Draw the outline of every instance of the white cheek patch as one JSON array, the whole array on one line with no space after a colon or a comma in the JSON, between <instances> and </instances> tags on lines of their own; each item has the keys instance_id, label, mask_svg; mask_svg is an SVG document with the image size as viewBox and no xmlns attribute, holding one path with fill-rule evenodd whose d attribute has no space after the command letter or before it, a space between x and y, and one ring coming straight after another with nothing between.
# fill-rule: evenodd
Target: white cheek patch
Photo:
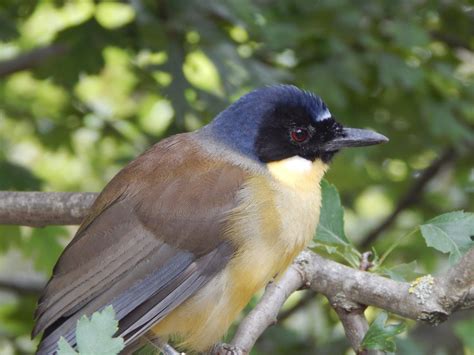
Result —
<instances>
[{"instance_id":1,"label":"white cheek patch","mask_svg":"<svg viewBox=\"0 0 474 355\"><path fill-rule=\"evenodd\" d=\"M289 171L297 173L303 173L311 171L313 163L309 160L301 157L299 156L294 156L289 158L288 158L281 161L282 167L283 167Z\"/></svg>"},{"instance_id":2,"label":"white cheek patch","mask_svg":"<svg viewBox=\"0 0 474 355\"><path fill-rule=\"evenodd\" d=\"M322 121L328 119L332 117L331 112L330 114L329 110L326 110L323 112L319 115L318 115L317 119L318 121Z\"/></svg>"}]
</instances>

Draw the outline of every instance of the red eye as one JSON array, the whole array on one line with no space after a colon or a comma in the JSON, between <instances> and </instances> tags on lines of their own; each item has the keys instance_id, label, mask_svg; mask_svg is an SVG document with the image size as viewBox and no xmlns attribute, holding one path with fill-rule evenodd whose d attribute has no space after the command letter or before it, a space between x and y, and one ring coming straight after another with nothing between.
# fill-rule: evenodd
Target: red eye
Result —
<instances>
[{"instance_id":1,"label":"red eye","mask_svg":"<svg viewBox=\"0 0 474 355\"><path fill-rule=\"evenodd\" d=\"M306 128L296 127L297 128L292 128L290 131L290 137L293 142L298 143L302 143L308 140L309 136L309 132Z\"/></svg>"}]
</instances>

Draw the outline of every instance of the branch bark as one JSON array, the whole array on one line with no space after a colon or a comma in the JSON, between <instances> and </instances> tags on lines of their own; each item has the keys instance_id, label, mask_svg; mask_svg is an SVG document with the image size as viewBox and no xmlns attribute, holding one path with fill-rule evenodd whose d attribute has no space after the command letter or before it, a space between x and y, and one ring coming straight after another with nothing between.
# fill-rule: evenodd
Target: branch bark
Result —
<instances>
[{"instance_id":1,"label":"branch bark","mask_svg":"<svg viewBox=\"0 0 474 355\"><path fill-rule=\"evenodd\" d=\"M301 280L304 276L298 268L291 266L278 282L269 283L261 300L257 306L253 309L241 323L230 345L232 345L241 349L243 353L249 353L256 341L267 327L276 323L278 313L286 300L292 293L306 284Z\"/></svg>"},{"instance_id":2,"label":"branch bark","mask_svg":"<svg viewBox=\"0 0 474 355\"><path fill-rule=\"evenodd\" d=\"M346 307L349 304L347 300L344 300L343 305L340 305L337 297L328 297L331 305L337 314L343 326L347 338L351 346L358 355L367 354L367 352L360 350L360 345L369 327L368 323L364 315L364 312L367 307L353 302L350 308ZM371 354L376 355L373 351Z\"/></svg>"},{"instance_id":3,"label":"branch bark","mask_svg":"<svg viewBox=\"0 0 474 355\"><path fill-rule=\"evenodd\" d=\"M343 326L346 336L357 355L380 355L382 352L374 350L369 351L361 349L360 345L369 327L368 323L365 317L364 312L368 306L346 300L343 296L341 300L339 293L334 295L328 295L328 299L331 305L337 314ZM370 260L372 257L372 252L368 251L363 253L360 261L359 270L364 271L368 271L373 265Z\"/></svg>"},{"instance_id":4,"label":"branch bark","mask_svg":"<svg viewBox=\"0 0 474 355\"><path fill-rule=\"evenodd\" d=\"M418 284L394 281L376 274L350 268L333 261L324 258L310 251L303 251L282 278L278 286L267 289L261 301L240 325L238 331L239 336L233 339L230 350L238 354L246 354L268 325L273 323L278 310L290 290L294 290L305 286L310 287L313 291L327 295L338 308L348 313L341 315L347 329L354 329L354 335L348 337L353 346L358 347L368 327L355 310L360 305L377 307L407 318L425 322L432 325L436 325L447 319L452 312L462 309L474 308L474 247L464 255L460 262L443 275L428 282L429 287L425 288L426 283L420 282Z\"/></svg>"},{"instance_id":5,"label":"branch bark","mask_svg":"<svg viewBox=\"0 0 474 355\"><path fill-rule=\"evenodd\" d=\"M0 224L24 225L29 226L40 227L48 225L75 225L80 224L97 196L97 193L77 193L55 192L14 192L4 191L0 193Z\"/></svg>"},{"instance_id":6,"label":"branch bark","mask_svg":"<svg viewBox=\"0 0 474 355\"><path fill-rule=\"evenodd\" d=\"M325 294L335 294L357 303L374 306L407 318L426 322L435 325L445 320L453 311L463 308L471 308L473 304L471 297L474 286L474 247L463 257L459 263L445 274L433 280L429 290L417 290L417 285L404 282L398 282L375 274L353 269L309 252L303 252L302 257L306 262L303 266L304 273L310 277L312 290Z\"/></svg>"}]
</instances>

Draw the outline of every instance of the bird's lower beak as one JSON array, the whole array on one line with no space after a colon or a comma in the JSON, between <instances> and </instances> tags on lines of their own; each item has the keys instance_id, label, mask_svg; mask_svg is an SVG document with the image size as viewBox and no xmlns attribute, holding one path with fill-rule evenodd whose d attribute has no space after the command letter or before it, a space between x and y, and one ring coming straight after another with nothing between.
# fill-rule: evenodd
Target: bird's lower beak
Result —
<instances>
[{"instance_id":1,"label":"bird's lower beak","mask_svg":"<svg viewBox=\"0 0 474 355\"><path fill-rule=\"evenodd\" d=\"M325 143L322 148L326 151L333 151L338 150L342 148L349 147L357 147L374 145L388 142L390 140L388 138L380 134L370 130L350 128L344 128L341 136L334 139Z\"/></svg>"}]
</instances>

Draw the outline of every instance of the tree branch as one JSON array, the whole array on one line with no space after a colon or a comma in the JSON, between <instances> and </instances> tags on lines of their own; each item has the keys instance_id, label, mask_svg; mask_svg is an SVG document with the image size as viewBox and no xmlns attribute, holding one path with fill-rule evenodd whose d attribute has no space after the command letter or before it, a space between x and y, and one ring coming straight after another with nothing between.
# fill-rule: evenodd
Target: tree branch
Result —
<instances>
[{"instance_id":1,"label":"tree branch","mask_svg":"<svg viewBox=\"0 0 474 355\"><path fill-rule=\"evenodd\" d=\"M378 355L383 353L375 350L368 351L360 349L360 345L369 327L368 323L363 312L366 310L367 306L347 300L339 294L328 295L328 299L331 305L337 314L344 328L345 334L356 354L361 355ZM360 261L359 270L364 271L368 271L373 265L370 260L372 257L372 252L368 251L363 253Z\"/></svg>"},{"instance_id":2,"label":"tree branch","mask_svg":"<svg viewBox=\"0 0 474 355\"><path fill-rule=\"evenodd\" d=\"M30 69L39 65L51 57L56 55L60 55L66 53L66 46L58 44L54 44L45 47L39 48L34 49L29 52L21 54L11 59L6 60L0 62L0 78L11 74L20 71Z\"/></svg>"},{"instance_id":3,"label":"tree branch","mask_svg":"<svg viewBox=\"0 0 474 355\"><path fill-rule=\"evenodd\" d=\"M240 324L238 330L231 343L231 345L239 347L245 353L249 353L256 341L267 327L277 322L277 315L286 300L292 293L306 284L302 280L302 275L300 270L292 265L285 273L278 282L272 282L267 285L264 295L259 303L247 316Z\"/></svg>"},{"instance_id":4,"label":"tree branch","mask_svg":"<svg viewBox=\"0 0 474 355\"><path fill-rule=\"evenodd\" d=\"M359 351L361 343L369 327L368 323L364 315L365 308L367 307L353 302L350 308L346 307L351 303L346 300L345 299L341 306L339 303L338 297L328 297L331 305L337 314L344 328L345 334L356 354L361 355L365 352Z\"/></svg>"},{"instance_id":5,"label":"tree branch","mask_svg":"<svg viewBox=\"0 0 474 355\"><path fill-rule=\"evenodd\" d=\"M1 278L0 281L0 290L4 290L13 292L22 295L33 295L38 296L41 292L46 283L45 281L34 278L35 279L26 279L22 278L10 279L5 279Z\"/></svg>"},{"instance_id":6,"label":"tree branch","mask_svg":"<svg viewBox=\"0 0 474 355\"><path fill-rule=\"evenodd\" d=\"M472 307L471 291L474 286L474 247L461 260L458 264L445 274L431 281L429 289L421 289L417 292L418 286L412 283L399 282L374 274L353 269L309 252L303 252L302 256L307 262L303 265L304 273L310 277L311 287L314 291L329 295L341 295L353 302L377 307L407 318L427 322L431 324L437 324L445 320L454 310Z\"/></svg>"},{"instance_id":7,"label":"tree branch","mask_svg":"<svg viewBox=\"0 0 474 355\"><path fill-rule=\"evenodd\" d=\"M446 32L438 31L434 31L430 32L432 38L439 41L444 42L448 47L456 49L462 48L471 51L472 49L470 43L460 38Z\"/></svg>"},{"instance_id":8,"label":"tree branch","mask_svg":"<svg viewBox=\"0 0 474 355\"><path fill-rule=\"evenodd\" d=\"M366 249L377 239L379 235L391 226L401 212L415 204L421 197L424 191L425 186L449 163L456 159L457 155L453 147L448 147L439 157L439 158L433 161L431 165L426 168L414 182L413 184L400 199L396 207L392 213L376 227L363 238L360 244L361 248Z\"/></svg>"},{"instance_id":9,"label":"tree branch","mask_svg":"<svg viewBox=\"0 0 474 355\"><path fill-rule=\"evenodd\" d=\"M219 350L223 348L236 354L246 354L267 326L273 324L278 310L291 291L308 285L313 291L327 295L339 309L348 312L339 314L347 330L354 330L354 334L348 334L351 344L358 347L368 326L357 311L359 305L374 306L404 317L436 325L447 319L452 312L462 309L474 308L474 247L461 260L458 264L436 279L428 278L430 287L426 288L426 283L419 281L415 283L398 282L375 274L353 269L322 257L310 251L303 251L294 263L287 271L277 285L267 289L261 301L241 323L236 336L231 343L230 349L224 343L215 348ZM218 351L214 354L226 354Z\"/></svg>"},{"instance_id":10,"label":"tree branch","mask_svg":"<svg viewBox=\"0 0 474 355\"><path fill-rule=\"evenodd\" d=\"M79 225L97 196L97 193L76 193L54 192L18 192L0 191L0 224L8 224L32 226L39 227L49 225Z\"/></svg>"},{"instance_id":11,"label":"tree branch","mask_svg":"<svg viewBox=\"0 0 474 355\"><path fill-rule=\"evenodd\" d=\"M398 282L376 274L351 268L324 258L312 252L303 251L277 283L273 283L268 286L260 302L241 323L235 337L230 345L221 345L216 348L216 353L222 354L237 350L241 353L247 353L264 330L275 322L279 310L291 293L302 287L308 287L314 292L323 294L330 299L343 323L350 342L356 348L368 328L359 305L374 306L407 318L426 322L435 325L445 320L454 311L474 308L474 247L457 264L438 278L424 277L413 283ZM0 224L18 224L34 226L42 226L50 224L79 224L98 194L92 193L53 193L31 192L0 192ZM370 262L367 254L360 264L362 269L370 268Z\"/></svg>"},{"instance_id":12,"label":"tree branch","mask_svg":"<svg viewBox=\"0 0 474 355\"><path fill-rule=\"evenodd\" d=\"M79 225L98 194L92 193L32 192L0 192L0 224L9 224L33 226L58 225ZM438 173L446 165L456 159L457 155L453 148L449 146L428 168L424 170L408 191L399 201L394 211L377 227L366 236L361 243L361 248L366 248L376 240L380 234L388 228L396 219L400 213L414 204L419 200L425 187Z\"/></svg>"}]
</instances>

